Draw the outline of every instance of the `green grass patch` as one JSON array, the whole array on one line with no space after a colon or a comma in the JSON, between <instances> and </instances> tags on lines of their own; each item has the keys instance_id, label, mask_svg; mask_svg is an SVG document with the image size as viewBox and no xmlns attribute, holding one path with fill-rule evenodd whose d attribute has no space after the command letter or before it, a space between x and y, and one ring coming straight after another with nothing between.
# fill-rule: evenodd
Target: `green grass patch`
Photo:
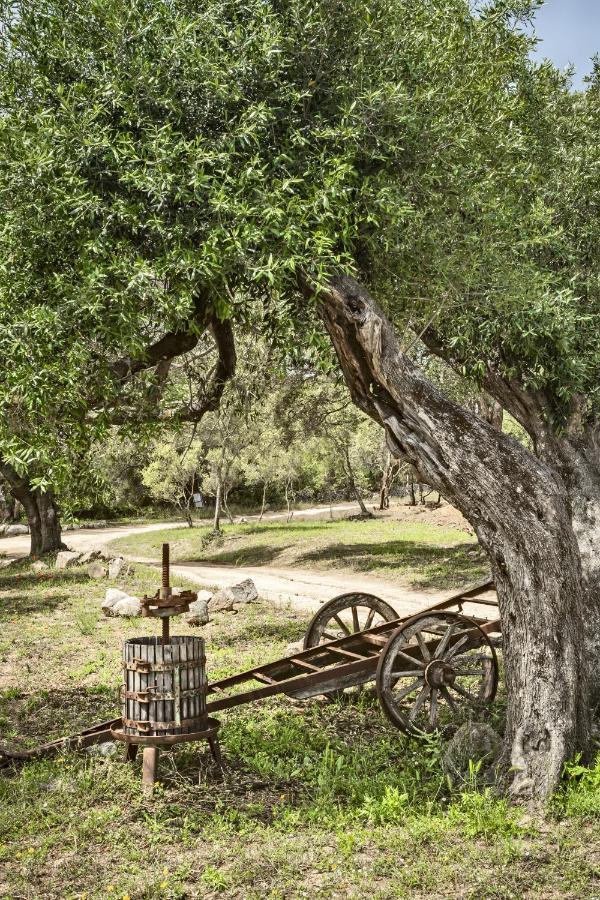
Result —
<instances>
[{"instance_id":1,"label":"green grass patch","mask_svg":"<svg viewBox=\"0 0 600 900\"><path fill-rule=\"evenodd\" d=\"M548 817L537 822L490 791L451 792L440 768L441 745L434 739L424 743L409 740L389 725L369 687L347 702L277 698L220 714L226 772L220 774L203 745L184 746L161 756L160 786L150 800L140 791L140 761L125 765L117 745L37 761L0 772L0 897L13 898L217 898L451 898L594 897L598 888L600 768L573 767ZM105 619L98 608L107 583L92 581L78 568L37 579L25 564L0 574L0 720L4 744L27 747L116 714L122 639L158 631L154 620ZM282 655L288 642L302 637L308 617L260 602L242 607L237 615L218 614L204 630L209 678L218 677ZM156 590L157 572L139 565L120 585L136 594ZM180 620L172 631L192 633Z\"/></svg>"},{"instance_id":2,"label":"green grass patch","mask_svg":"<svg viewBox=\"0 0 600 900\"><path fill-rule=\"evenodd\" d=\"M114 545L122 551L137 557L159 558L162 542L169 541L171 545L171 558L175 561L194 561L221 565L290 567L328 571L336 570L374 574L404 583L441 588L478 580L488 572L487 564L468 533L446 526L378 518L370 520L333 520L252 523L226 526L222 537L211 540L208 526L141 533L116 541Z\"/></svg>"}]
</instances>

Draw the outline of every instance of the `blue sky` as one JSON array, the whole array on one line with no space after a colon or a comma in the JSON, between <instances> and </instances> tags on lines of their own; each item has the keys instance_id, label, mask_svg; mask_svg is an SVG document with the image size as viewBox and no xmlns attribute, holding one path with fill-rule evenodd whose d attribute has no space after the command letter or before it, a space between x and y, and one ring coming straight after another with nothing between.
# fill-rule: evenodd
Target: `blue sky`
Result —
<instances>
[{"instance_id":1,"label":"blue sky","mask_svg":"<svg viewBox=\"0 0 600 900\"><path fill-rule=\"evenodd\" d=\"M546 0L545 4L536 16L536 34L542 41L538 46L536 55L541 58L546 57L562 68L572 62L576 66L575 87L582 87L582 77L591 70L590 56L600 51L600 0Z\"/></svg>"}]
</instances>

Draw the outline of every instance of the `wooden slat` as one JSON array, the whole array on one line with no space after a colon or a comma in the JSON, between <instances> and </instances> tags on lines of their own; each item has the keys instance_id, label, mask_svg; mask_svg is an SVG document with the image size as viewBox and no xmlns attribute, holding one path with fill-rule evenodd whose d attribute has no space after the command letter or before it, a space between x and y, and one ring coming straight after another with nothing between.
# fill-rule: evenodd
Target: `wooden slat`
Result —
<instances>
[{"instance_id":1,"label":"wooden slat","mask_svg":"<svg viewBox=\"0 0 600 900\"><path fill-rule=\"evenodd\" d=\"M385 646L388 640L388 636L382 636L374 634L368 632L364 632L360 634L360 639L376 646L381 647Z\"/></svg>"},{"instance_id":2,"label":"wooden slat","mask_svg":"<svg viewBox=\"0 0 600 900\"><path fill-rule=\"evenodd\" d=\"M273 679L267 675L261 672L255 672L253 676L254 680L257 680L265 683L266 684L273 684L280 683Z\"/></svg>"},{"instance_id":3,"label":"wooden slat","mask_svg":"<svg viewBox=\"0 0 600 900\"><path fill-rule=\"evenodd\" d=\"M305 660L299 659L294 657L290 659L291 663L296 665L309 671L320 671L320 667L312 664Z\"/></svg>"},{"instance_id":4,"label":"wooden slat","mask_svg":"<svg viewBox=\"0 0 600 900\"><path fill-rule=\"evenodd\" d=\"M363 659L366 657L364 655L349 651L341 647L331 647L333 648L328 648L330 653L338 654L342 656L351 658L356 659Z\"/></svg>"}]
</instances>

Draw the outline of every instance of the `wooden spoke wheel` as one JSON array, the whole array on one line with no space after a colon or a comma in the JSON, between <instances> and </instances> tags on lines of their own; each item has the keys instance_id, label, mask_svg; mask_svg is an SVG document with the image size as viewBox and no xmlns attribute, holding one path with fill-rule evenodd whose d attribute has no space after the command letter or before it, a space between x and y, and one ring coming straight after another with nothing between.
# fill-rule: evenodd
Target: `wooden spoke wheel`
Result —
<instances>
[{"instance_id":1,"label":"wooden spoke wheel","mask_svg":"<svg viewBox=\"0 0 600 900\"><path fill-rule=\"evenodd\" d=\"M468 718L474 710L492 701L497 690L498 668L496 653L486 633L473 621L459 614L447 612L433 612L414 617L394 632L381 652L376 676L377 692L384 711L393 724L408 734L419 735L456 724Z\"/></svg>"},{"instance_id":2,"label":"wooden spoke wheel","mask_svg":"<svg viewBox=\"0 0 600 900\"><path fill-rule=\"evenodd\" d=\"M352 592L338 596L329 601L316 613L309 626L304 639L304 649L308 649L330 641L350 636L360 631L372 628L398 618L396 611L387 603L374 595L360 592Z\"/></svg>"}]
</instances>

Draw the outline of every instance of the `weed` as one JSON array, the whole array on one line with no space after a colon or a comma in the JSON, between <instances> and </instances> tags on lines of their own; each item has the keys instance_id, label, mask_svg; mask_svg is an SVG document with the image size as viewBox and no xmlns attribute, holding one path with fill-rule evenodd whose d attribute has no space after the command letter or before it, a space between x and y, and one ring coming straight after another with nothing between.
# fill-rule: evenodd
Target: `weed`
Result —
<instances>
[{"instance_id":1,"label":"weed","mask_svg":"<svg viewBox=\"0 0 600 900\"><path fill-rule=\"evenodd\" d=\"M89 636L94 633L98 622L98 615L96 611L81 609L75 615L75 624L81 634Z\"/></svg>"}]
</instances>

